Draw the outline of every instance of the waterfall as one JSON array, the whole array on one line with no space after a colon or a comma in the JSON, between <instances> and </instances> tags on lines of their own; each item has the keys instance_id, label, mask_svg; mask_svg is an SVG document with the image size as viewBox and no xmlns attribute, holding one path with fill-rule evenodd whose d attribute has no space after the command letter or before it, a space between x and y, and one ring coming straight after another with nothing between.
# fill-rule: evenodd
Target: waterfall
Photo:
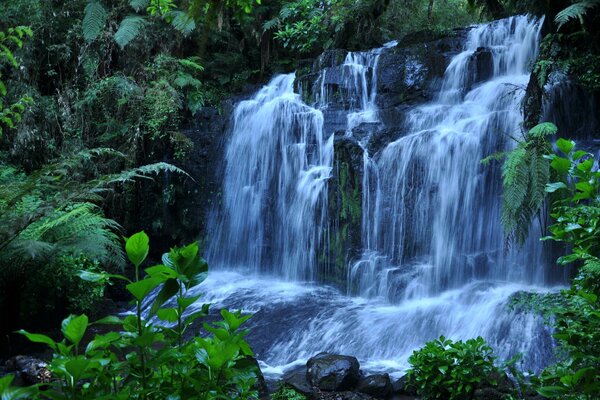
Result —
<instances>
[{"instance_id":1,"label":"waterfall","mask_svg":"<svg viewBox=\"0 0 600 400\"><path fill-rule=\"evenodd\" d=\"M333 152L333 137L326 138L323 131L323 116L321 112L304 104L293 90L294 74L277 76L250 100L240 102L234 111L232 135L226 151L226 163L223 188L223 214L213 232L216 238L208 252L208 258L213 263L230 267L240 266L254 271L269 271L291 280L314 280L318 249L325 217L326 203L325 188L330 174Z\"/></svg>"},{"instance_id":2,"label":"waterfall","mask_svg":"<svg viewBox=\"0 0 600 400\"><path fill-rule=\"evenodd\" d=\"M511 296L522 291L550 291L552 282L534 226L532 236L522 249L506 248L500 220L501 178L498 168L480 165L481 158L511 147L510 137L520 135L522 119L520 108L531 65L536 56L542 21L522 15L470 28L462 51L451 58L434 101L413 107L406 116L401 135L376 154L368 154L369 134L353 138L359 125L383 126L377 106L378 66L381 55L396 43L366 52L349 53L337 69L338 91L331 92L326 82L332 78L333 68L324 68L317 79L313 106L304 103L294 91L294 74L277 76L252 98L236 105L226 151L222 204L215 216L207 258L214 271L198 291L206 294L202 301L253 312L250 340L266 372L279 372L323 350L355 355L368 370L403 371L413 350L442 334L455 340L483 336L496 350L502 360L523 352L525 368L540 369L551 359L552 336L540 317L508 308ZM328 182L333 175L335 135L355 139L363 150L361 256L347 266L347 295L320 283L319 264L327 249ZM323 121L332 114L345 116L344 128L336 133L325 130ZM330 106L335 95L344 106L342 110Z\"/></svg>"}]
</instances>

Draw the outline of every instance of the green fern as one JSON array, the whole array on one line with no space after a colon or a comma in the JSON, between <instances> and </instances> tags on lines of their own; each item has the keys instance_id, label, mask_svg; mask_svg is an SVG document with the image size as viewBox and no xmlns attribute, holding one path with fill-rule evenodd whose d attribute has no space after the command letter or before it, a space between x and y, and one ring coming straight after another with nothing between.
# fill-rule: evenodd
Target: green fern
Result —
<instances>
[{"instance_id":1,"label":"green fern","mask_svg":"<svg viewBox=\"0 0 600 400\"><path fill-rule=\"evenodd\" d=\"M57 254L70 253L74 255L83 254L94 260L119 267L123 265L125 260L118 237L114 232L119 230L120 226L114 221L104 217L100 209L92 203L77 203L70 206L64 211L58 210L31 224L4 250L8 256L19 256L28 255L30 259L48 259Z\"/></svg>"},{"instance_id":2,"label":"green fern","mask_svg":"<svg viewBox=\"0 0 600 400\"><path fill-rule=\"evenodd\" d=\"M172 26L184 36L188 36L195 30L196 26L194 19L190 15L185 12L181 11L171 11L170 14L173 18L171 22Z\"/></svg>"},{"instance_id":3,"label":"green fern","mask_svg":"<svg viewBox=\"0 0 600 400\"><path fill-rule=\"evenodd\" d=\"M129 5L137 12L144 10L148 7L148 0L130 0Z\"/></svg>"},{"instance_id":4,"label":"green fern","mask_svg":"<svg viewBox=\"0 0 600 400\"><path fill-rule=\"evenodd\" d=\"M575 19L579 20L580 23L583 27L583 18L587 13L591 9L596 7L600 4L600 0L583 0L575 3L559 12L555 17L555 22L557 25L557 29L560 30L564 25L570 21Z\"/></svg>"},{"instance_id":5,"label":"green fern","mask_svg":"<svg viewBox=\"0 0 600 400\"><path fill-rule=\"evenodd\" d=\"M90 0L85 8L83 21L82 22L83 36L86 41L90 42L98 38L107 21L108 13L102 4L95 0Z\"/></svg>"},{"instance_id":6,"label":"green fern","mask_svg":"<svg viewBox=\"0 0 600 400\"><path fill-rule=\"evenodd\" d=\"M117 31L114 36L116 43L122 48L123 48L138 36L141 32L146 23L145 17L132 15L125 18L121 23Z\"/></svg>"},{"instance_id":7,"label":"green fern","mask_svg":"<svg viewBox=\"0 0 600 400\"><path fill-rule=\"evenodd\" d=\"M520 244L524 243L528 235L532 220L539 214L544 205L547 193L546 187L550 180L550 161L544 156L550 152L548 137L558 132L556 126L550 123L543 123L536 126L529 131L525 140L519 143L515 149L507 153L502 169L503 185L504 189L501 222L507 235L507 238Z\"/></svg>"}]
</instances>

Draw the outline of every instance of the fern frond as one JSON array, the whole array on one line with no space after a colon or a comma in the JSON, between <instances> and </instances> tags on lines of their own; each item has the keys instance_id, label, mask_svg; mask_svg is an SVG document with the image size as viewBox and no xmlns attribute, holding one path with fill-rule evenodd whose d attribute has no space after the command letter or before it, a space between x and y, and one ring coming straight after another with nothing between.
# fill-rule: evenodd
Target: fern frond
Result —
<instances>
[{"instance_id":1,"label":"fern frond","mask_svg":"<svg viewBox=\"0 0 600 400\"><path fill-rule=\"evenodd\" d=\"M124 18L115 34L114 38L117 44L122 48L123 48L138 36L143 28L146 24L146 19L141 16L129 16Z\"/></svg>"},{"instance_id":2,"label":"fern frond","mask_svg":"<svg viewBox=\"0 0 600 400\"><path fill-rule=\"evenodd\" d=\"M276 27L280 24L280 22L279 18L274 18L267 21L263 24L263 32L266 32Z\"/></svg>"},{"instance_id":3,"label":"fern frond","mask_svg":"<svg viewBox=\"0 0 600 400\"><path fill-rule=\"evenodd\" d=\"M144 10L148 7L148 0L130 0L129 5L137 12Z\"/></svg>"},{"instance_id":4,"label":"fern frond","mask_svg":"<svg viewBox=\"0 0 600 400\"><path fill-rule=\"evenodd\" d=\"M529 205L533 210L537 210L541 208L545 199L546 193L545 189L550 179L550 165L549 160L536 152L533 152L530 157L530 161L529 165L530 171L530 182L529 186L530 190L529 199Z\"/></svg>"},{"instance_id":5,"label":"fern frond","mask_svg":"<svg viewBox=\"0 0 600 400\"><path fill-rule=\"evenodd\" d=\"M194 18L185 12L181 11L171 11L170 13L173 17L171 24L178 31L184 36L188 36L196 29L196 24Z\"/></svg>"},{"instance_id":6,"label":"fern frond","mask_svg":"<svg viewBox=\"0 0 600 400\"><path fill-rule=\"evenodd\" d=\"M105 8L97 0L90 0L85 8L82 24L83 36L86 41L90 42L96 39L100 34L106 23L108 14Z\"/></svg>"},{"instance_id":7,"label":"fern frond","mask_svg":"<svg viewBox=\"0 0 600 400\"><path fill-rule=\"evenodd\" d=\"M92 203L79 203L71 205L67 210L55 212L27 226L12 243L8 251L17 254L28 254L32 259L37 258L49 257L54 253L61 252L83 253L89 257L106 264L122 265L124 261L124 256L122 252L118 236L114 233L121 228L116 222L103 216L101 210Z\"/></svg>"},{"instance_id":8,"label":"fern frond","mask_svg":"<svg viewBox=\"0 0 600 400\"><path fill-rule=\"evenodd\" d=\"M600 4L600 0L583 0L575 3L559 12L555 17L555 22L558 26L557 27L558 30L572 19L579 19L581 23L583 18L589 10L599 5Z\"/></svg>"}]
</instances>

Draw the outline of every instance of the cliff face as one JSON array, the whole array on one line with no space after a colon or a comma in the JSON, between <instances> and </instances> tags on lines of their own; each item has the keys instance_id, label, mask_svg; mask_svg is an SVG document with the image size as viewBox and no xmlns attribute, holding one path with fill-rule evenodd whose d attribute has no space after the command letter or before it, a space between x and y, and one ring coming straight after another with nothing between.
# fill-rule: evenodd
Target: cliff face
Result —
<instances>
[{"instance_id":1,"label":"cliff face","mask_svg":"<svg viewBox=\"0 0 600 400\"><path fill-rule=\"evenodd\" d=\"M323 108L324 128L327 135L335 133L333 170L328 187L328 232L319 261L319 279L343 286L346 281L348 263L359 256L362 247L361 236L364 179L363 148L367 149L370 156L376 157L386 145L406 134L405 123L407 112L416 106L431 101L439 90L441 79L452 57L462 49L468 30L464 29L442 38L416 35L381 53L376 66L366 71L370 82L376 82L376 104L380 121L357 124L352 130L352 135L346 135L348 110L353 106L348 96L348 80L344 78L344 61L348 52L341 50L327 51L297 73L296 90L307 104L316 104L320 92L327 91L327 106ZM220 203L224 152L230 131L231 113L236 102L250 95L250 90L246 95L226 100L220 110L207 108L198 113L183 132L194 143L193 150L181 166L193 178L174 177L163 185L164 199L159 210L154 210L155 219L163 222L154 225L148 220L144 226L153 226L155 235L163 239L165 243L184 242L196 239L211 240L207 227L211 213ZM600 111L596 95L590 95L569 76L553 73L545 86L540 85L538 75L534 73L527 87L523 104L525 127L530 127L541 121L554 121L559 127L560 132L567 132L577 139L590 141L598 131ZM493 70L491 49L479 48L470 58L469 85L474 85L489 78ZM375 73L377 79L370 79Z\"/></svg>"}]
</instances>

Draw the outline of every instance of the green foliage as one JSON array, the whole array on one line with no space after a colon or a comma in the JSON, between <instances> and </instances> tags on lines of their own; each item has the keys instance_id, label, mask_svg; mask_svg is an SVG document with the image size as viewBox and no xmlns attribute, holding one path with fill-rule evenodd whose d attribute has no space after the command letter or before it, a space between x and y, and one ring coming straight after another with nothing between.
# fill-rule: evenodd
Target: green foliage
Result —
<instances>
[{"instance_id":1,"label":"green foliage","mask_svg":"<svg viewBox=\"0 0 600 400\"><path fill-rule=\"evenodd\" d=\"M550 144L547 138L556 133L557 127L550 123L542 123L532 128L525 139L518 142L516 147L511 151L503 154L505 158L502 168L503 185L504 189L501 221L509 239L513 240L520 244L524 243L529 233L529 228L534 217L539 215L546 197L545 188L550 179L550 161L544 156L550 151ZM540 225L544 222L540 217Z\"/></svg>"},{"instance_id":2,"label":"green foliage","mask_svg":"<svg viewBox=\"0 0 600 400\"><path fill-rule=\"evenodd\" d=\"M98 38L107 21L108 13L102 4L96 0L90 0L85 8L85 14L82 23L83 37L86 41L90 42Z\"/></svg>"},{"instance_id":3,"label":"green foliage","mask_svg":"<svg viewBox=\"0 0 600 400\"><path fill-rule=\"evenodd\" d=\"M138 36L146 24L144 17L138 16L129 16L122 20L118 30L117 31L114 36L115 42L122 48L123 48Z\"/></svg>"},{"instance_id":4,"label":"green foliage","mask_svg":"<svg viewBox=\"0 0 600 400\"><path fill-rule=\"evenodd\" d=\"M220 310L222 320L202 325L208 335L198 336L187 342L183 342L183 335L196 319L207 316L208 305L195 306L200 296L189 294L190 289L206 278L207 264L200 256L196 242L181 248L173 248L165 258L165 263L146 268L146 276L142 278L140 269L149 251L148 236L143 232L132 235L126 242L127 255L134 265L136 278L132 281L122 276L88 272L84 275L87 281L103 282L108 278L123 280L129 283L126 287L135 298L136 314L122 318L111 316L91 324L85 315L72 315L63 321L61 330L65 338L58 343L48 336L19 331L31 341L48 345L55 352L49 368L56 379L42 391L29 392L29 399L94 399L105 398L130 399L158 399L171 398L208 400L229 398L244 399L258 398L254 387L257 371L248 358L254 356L244 337L248 331L239 328L251 316ZM97 335L84 347L83 339L93 324L113 324L122 332L113 331ZM10 377L0 382L0 394L17 393L10 386ZM150 290L160 288L149 309L143 310L142 303L148 303ZM154 315L166 324L152 323Z\"/></svg>"},{"instance_id":5,"label":"green foliage","mask_svg":"<svg viewBox=\"0 0 600 400\"><path fill-rule=\"evenodd\" d=\"M3 81L2 69L7 62L10 67L17 69L19 65L13 53L11 47L23 48L23 39L32 36L32 31L30 27L24 26L19 26L12 28L8 28L6 32L0 30L0 138L2 138L4 127L10 129L15 128L17 124L21 121L27 106L32 103L32 98L28 96L24 96L18 99L13 103L6 104L5 98L8 92L6 84Z\"/></svg>"},{"instance_id":6,"label":"green foliage","mask_svg":"<svg viewBox=\"0 0 600 400\"><path fill-rule=\"evenodd\" d=\"M545 369L539 378L533 380L539 394L549 398L572 399L594 399L600 389L600 374L598 368L600 361L600 303L598 299L600 292L600 172L594 169L594 156L586 151L577 150L575 142L560 138L555 143L556 151L546 156L552 169L554 181L547 184L544 190L553 196L551 215L553 222L548 229L550 234L542 240L552 240L565 244L571 252L557 260L561 264L576 263L580 265L578 277L572 282L571 289L557 295L530 297L526 301L547 315L551 312L554 323L554 336L558 341L562 356L559 362ZM544 132L537 130L541 136L545 136Z\"/></svg>"},{"instance_id":7,"label":"green foliage","mask_svg":"<svg viewBox=\"0 0 600 400\"><path fill-rule=\"evenodd\" d=\"M493 365L495 359L492 354L492 350L481 337L470 339L465 342L461 341L454 342L442 336L438 339L427 343L424 347L414 352L409 359L411 366L408 372L409 382L415 386L419 395L427 399L462 399L467 398L483 383L495 384L491 375L499 370Z\"/></svg>"},{"instance_id":8,"label":"green foliage","mask_svg":"<svg viewBox=\"0 0 600 400\"><path fill-rule=\"evenodd\" d=\"M574 19L579 21L582 27L584 23L583 19L590 9L594 8L600 5L600 0L578 0L578 1L559 12L555 17L555 22L557 25L557 29L560 30L563 25Z\"/></svg>"},{"instance_id":9,"label":"green foliage","mask_svg":"<svg viewBox=\"0 0 600 400\"><path fill-rule=\"evenodd\" d=\"M278 388L278 390L271 395L271 400L307 400L307 397L301 393L298 392L292 388L285 385L283 385Z\"/></svg>"}]
</instances>

